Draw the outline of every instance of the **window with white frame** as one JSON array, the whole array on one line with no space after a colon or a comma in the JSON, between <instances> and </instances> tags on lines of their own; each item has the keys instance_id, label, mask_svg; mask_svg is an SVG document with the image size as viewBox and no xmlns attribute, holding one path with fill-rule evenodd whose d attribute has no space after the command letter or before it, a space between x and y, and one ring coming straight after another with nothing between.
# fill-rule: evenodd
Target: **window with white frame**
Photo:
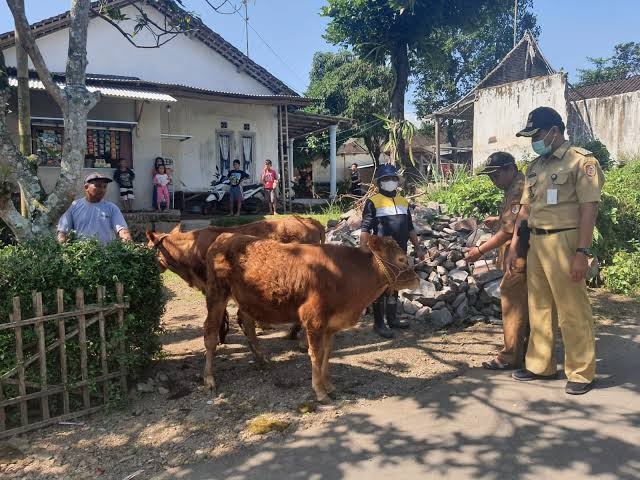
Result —
<instances>
[{"instance_id":1,"label":"window with white frame","mask_svg":"<svg viewBox=\"0 0 640 480\"><path fill-rule=\"evenodd\" d=\"M253 178L254 176L255 139L254 135L243 134L241 138L242 169L246 172Z\"/></svg>"},{"instance_id":2,"label":"window with white frame","mask_svg":"<svg viewBox=\"0 0 640 480\"><path fill-rule=\"evenodd\" d=\"M220 171L222 175L227 175L230 169L231 163L232 139L232 132L227 131L217 132L217 146L219 165Z\"/></svg>"}]
</instances>

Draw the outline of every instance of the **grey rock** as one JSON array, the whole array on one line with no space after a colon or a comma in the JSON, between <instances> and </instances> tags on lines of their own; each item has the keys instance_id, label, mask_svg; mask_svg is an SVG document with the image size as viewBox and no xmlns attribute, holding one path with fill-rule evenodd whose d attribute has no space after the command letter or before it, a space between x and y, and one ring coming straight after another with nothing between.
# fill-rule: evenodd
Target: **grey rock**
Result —
<instances>
[{"instance_id":1,"label":"grey rock","mask_svg":"<svg viewBox=\"0 0 640 480\"><path fill-rule=\"evenodd\" d=\"M433 325L437 328L443 328L453 323L453 317L451 313L448 309L441 309L439 310L433 310L431 314L431 321Z\"/></svg>"},{"instance_id":2,"label":"grey rock","mask_svg":"<svg viewBox=\"0 0 640 480\"><path fill-rule=\"evenodd\" d=\"M455 264L454 262L450 260L446 260L442 265L447 271L455 269Z\"/></svg>"},{"instance_id":3,"label":"grey rock","mask_svg":"<svg viewBox=\"0 0 640 480\"><path fill-rule=\"evenodd\" d=\"M415 313L415 318L418 320L427 320L430 316L432 312L432 311L431 307L425 306L421 308Z\"/></svg>"},{"instance_id":4,"label":"grey rock","mask_svg":"<svg viewBox=\"0 0 640 480\"><path fill-rule=\"evenodd\" d=\"M153 393L155 390L155 385L147 382L139 382L137 385L137 390L142 393Z\"/></svg>"},{"instance_id":5,"label":"grey rock","mask_svg":"<svg viewBox=\"0 0 640 480\"><path fill-rule=\"evenodd\" d=\"M162 372L158 372L156 375L156 380L159 382L168 382L169 380L169 378L166 373Z\"/></svg>"},{"instance_id":6,"label":"grey rock","mask_svg":"<svg viewBox=\"0 0 640 480\"><path fill-rule=\"evenodd\" d=\"M458 269L454 269L449 272L449 277L453 280L459 282L465 282L467 278L470 275L466 271Z\"/></svg>"},{"instance_id":7,"label":"grey rock","mask_svg":"<svg viewBox=\"0 0 640 480\"><path fill-rule=\"evenodd\" d=\"M466 300L466 294L464 293L460 293L455 299L452 304L452 307L455 309L464 301Z\"/></svg>"},{"instance_id":8,"label":"grey rock","mask_svg":"<svg viewBox=\"0 0 640 480\"><path fill-rule=\"evenodd\" d=\"M448 286L449 284L449 276L447 275L442 275L441 277L441 281L443 285Z\"/></svg>"},{"instance_id":9,"label":"grey rock","mask_svg":"<svg viewBox=\"0 0 640 480\"><path fill-rule=\"evenodd\" d=\"M454 263L454 265L454 266L458 266L456 265L455 265L457 262L463 260L463 253L458 250L452 250L449 255L449 260ZM465 265L466 267L466 263L465 261Z\"/></svg>"},{"instance_id":10,"label":"grey rock","mask_svg":"<svg viewBox=\"0 0 640 480\"><path fill-rule=\"evenodd\" d=\"M327 221L327 228L335 228L339 223L339 221L334 219L331 219Z\"/></svg>"},{"instance_id":11,"label":"grey rock","mask_svg":"<svg viewBox=\"0 0 640 480\"><path fill-rule=\"evenodd\" d=\"M169 389L163 386L159 386L158 389L158 393L165 395L169 393L170 391Z\"/></svg>"},{"instance_id":12,"label":"grey rock","mask_svg":"<svg viewBox=\"0 0 640 480\"><path fill-rule=\"evenodd\" d=\"M447 273L447 269L443 266L440 266L436 267L436 272L440 275L445 275Z\"/></svg>"},{"instance_id":13,"label":"grey rock","mask_svg":"<svg viewBox=\"0 0 640 480\"><path fill-rule=\"evenodd\" d=\"M494 317L490 317L488 321L490 324L497 325L501 325L503 324L502 320Z\"/></svg>"},{"instance_id":14,"label":"grey rock","mask_svg":"<svg viewBox=\"0 0 640 480\"><path fill-rule=\"evenodd\" d=\"M433 306L432 310L438 310L445 309L446 307L446 302L442 301L437 301Z\"/></svg>"},{"instance_id":15,"label":"grey rock","mask_svg":"<svg viewBox=\"0 0 640 480\"><path fill-rule=\"evenodd\" d=\"M488 283L484 286L484 290L491 299L496 302L499 302L501 297L500 286L501 280L496 280Z\"/></svg>"},{"instance_id":16,"label":"grey rock","mask_svg":"<svg viewBox=\"0 0 640 480\"><path fill-rule=\"evenodd\" d=\"M455 318L459 319L463 319L466 317L468 310L468 302L466 298L464 298L462 302L459 304L455 310Z\"/></svg>"},{"instance_id":17,"label":"grey rock","mask_svg":"<svg viewBox=\"0 0 640 480\"><path fill-rule=\"evenodd\" d=\"M467 261L463 259L462 259L455 262L455 267L460 270L464 270L467 271L468 267Z\"/></svg>"},{"instance_id":18,"label":"grey rock","mask_svg":"<svg viewBox=\"0 0 640 480\"><path fill-rule=\"evenodd\" d=\"M411 301L407 299L403 299L402 304L403 309L404 313L408 314L409 315L415 315L419 308Z\"/></svg>"},{"instance_id":19,"label":"grey rock","mask_svg":"<svg viewBox=\"0 0 640 480\"><path fill-rule=\"evenodd\" d=\"M469 282L468 285L469 285L468 290L467 292L469 296L474 296L478 294L480 290L475 284L471 284L471 282Z\"/></svg>"}]
</instances>

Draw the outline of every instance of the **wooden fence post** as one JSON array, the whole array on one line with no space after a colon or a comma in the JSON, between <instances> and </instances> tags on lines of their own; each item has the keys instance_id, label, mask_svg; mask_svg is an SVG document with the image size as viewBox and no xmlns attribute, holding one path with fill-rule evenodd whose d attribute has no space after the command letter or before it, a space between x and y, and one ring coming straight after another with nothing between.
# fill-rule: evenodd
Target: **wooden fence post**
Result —
<instances>
[{"instance_id":1,"label":"wooden fence post","mask_svg":"<svg viewBox=\"0 0 640 480\"><path fill-rule=\"evenodd\" d=\"M26 395L25 372L23 350L22 327L19 325L22 318L21 312L20 297L13 297L13 322L18 324L14 329L15 335L16 357L16 361L18 372L18 381L19 393L22 398L19 403L20 405L20 409L21 425L25 427L28 423L28 415L27 402L24 398Z\"/></svg>"},{"instance_id":2,"label":"wooden fence post","mask_svg":"<svg viewBox=\"0 0 640 480\"><path fill-rule=\"evenodd\" d=\"M43 310L42 293L34 291L32 293L32 298L33 308L36 319L35 329L37 336L40 370L40 380L41 392L44 394L41 399L42 416L43 420L48 420L50 416L47 391L48 387L46 357L46 346L45 333L43 321L44 312Z\"/></svg>"},{"instance_id":3,"label":"wooden fence post","mask_svg":"<svg viewBox=\"0 0 640 480\"><path fill-rule=\"evenodd\" d=\"M116 285L116 301L120 306L117 313L118 317L118 324L120 331L120 350L121 354L120 371L120 377L122 394L126 397L128 393L127 386L127 376L126 353L126 349L124 325L124 288L123 284L118 282Z\"/></svg>"},{"instance_id":4,"label":"wooden fence post","mask_svg":"<svg viewBox=\"0 0 640 480\"><path fill-rule=\"evenodd\" d=\"M78 336L80 351L82 387L83 404L86 409L90 408L90 394L88 382L88 360L87 349L86 326L85 303L84 292L82 288L78 288L76 291L76 307L79 312L78 317L78 321L79 331Z\"/></svg>"},{"instance_id":5,"label":"wooden fence post","mask_svg":"<svg viewBox=\"0 0 640 480\"><path fill-rule=\"evenodd\" d=\"M107 353L107 343L105 329L105 320L104 313L102 309L104 307L105 291L105 286L98 286L97 291L97 303L100 309L98 312L98 317L100 341L100 353L102 372L103 376L107 376L109 372L108 370ZM105 405L108 401L109 397L109 382L106 378L103 382L103 397Z\"/></svg>"},{"instance_id":6,"label":"wooden fence post","mask_svg":"<svg viewBox=\"0 0 640 480\"><path fill-rule=\"evenodd\" d=\"M63 413L67 415L70 411L69 397L68 382L68 372L66 352L66 334L65 319L61 317L58 321L59 343L61 379L63 390ZM64 313L64 290L60 289L57 289L57 312L60 314Z\"/></svg>"}]
</instances>

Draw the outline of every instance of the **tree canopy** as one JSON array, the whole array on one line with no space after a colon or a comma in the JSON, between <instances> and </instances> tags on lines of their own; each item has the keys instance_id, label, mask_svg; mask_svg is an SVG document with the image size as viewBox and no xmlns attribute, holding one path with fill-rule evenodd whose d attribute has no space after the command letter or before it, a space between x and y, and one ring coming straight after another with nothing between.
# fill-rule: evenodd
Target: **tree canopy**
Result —
<instances>
[{"instance_id":1,"label":"tree canopy","mask_svg":"<svg viewBox=\"0 0 640 480\"><path fill-rule=\"evenodd\" d=\"M588 56L588 60L593 64L594 68L582 69L578 70L578 81L575 86L581 86L640 75L640 42L628 42L615 45L613 55L607 58L599 57L593 58Z\"/></svg>"},{"instance_id":2,"label":"tree canopy","mask_svg":"<svg viewBox=\"0 0 640 480\"><path fill-rule=\"evenodd\" d=\"M310 84L304 96L321 100L318 104L307 108L309 112L347 117L355 121L350 136L362 138L372 158L373 162L377 163L387 135L382 121L374 115L385 115L389 107L389 94L394 79L389 68L383 65L376 65L358 58L351 52L344 50L339 52L317 52L314 56L310 76ZM346 141L346 137L342 136L341 140Z\"/></svg>"},{"instance_id":3,"label":"tree canopy","mask_svg":"<svg viewBox=\"0 0 640 480\"><path fill-rule=\"evenodd\" d=\"M466 30L470 27L482 23L484 18L492 16L504 9L507 4L512 4L511 0L348 0L328 0L328 4L321 13L331 19L324 37L332 43L351 47L360 58L381 63L390 61L395 80L392 86L390 116L394 121L403 122L405 97L411 70L410 55L420 56L433 47L433 32L443 28ZM408 164L402 136L398 148L401 153L402 164Z\"/></svg>"},{"instance_id":4,"label":"tree canopy","mask_svg":"<svg viewBox=\"0 0 640 480\"><path fill-rule=\"evenodd\" d=\"M513 47L513 5L508 5L495 15L485 17L482 22L465 31L459 28L442 27L434 31L432 38L433 49L424 52L415 58L414 76L416 83L415 105L418 117L424 117L436 110L457 101L473 88L496 66ZM540 32L536 17L532 12L533 0L519 0L516 38L520 39L528 29L537 38Z\"/></svg>"}]
</instances>

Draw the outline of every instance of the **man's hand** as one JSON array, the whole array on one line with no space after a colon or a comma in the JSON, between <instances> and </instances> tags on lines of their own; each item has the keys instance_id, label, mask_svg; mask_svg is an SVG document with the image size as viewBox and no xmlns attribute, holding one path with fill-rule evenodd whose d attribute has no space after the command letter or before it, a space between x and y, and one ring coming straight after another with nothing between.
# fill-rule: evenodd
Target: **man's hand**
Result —
<instances>
[{"instance_id":1,"label":"man's hand","mask_svg":"<svg viewBox=\"0 0 640 480\"><path fill-rule=\"evenodd\" d=\"M118 233L119 238L123 241L130 242L132 241L132 238L128 229L121 229Z\"/></svg>"},{"instance_id":2,"label":"man's hand","mask_svg":"<svg viewBox=\"0 0 640 480\"><path fill-rule=\"evenodd\" d=\"M464 259L470 264L475 262L481 258L483 254L478 246L474 246L474 247L469 248L465 254L465 255Z\"/></svg>"},{"instance_id":3,"label":"man's hand","mask_svg":"<svg viewBox=\"0 0 640 480\"><path fill-rule=\"evenodd\" d=\"M503 270L506 276L510 276L515 269L516 264L517 256L516 250L514 249L512 244L504 260L503 266Z\"/></svg>"},{"instance_id":4,"label":"man's hand","mask_svg":"<svg viewBox=\"0 0 640 480\"><path fill-rule=\"evenodd\" d=\"M59 243L63 243L66 242L67 238L67 236L65 232L59 231L57 233L57 240Z\"/></svg>"},{"instance_id":5,"label":"man's hand","mask_svg":"<svg viewBox=\"0 0 640 480\"><path fill-rule=\"evenodd\" d=\"M571 273L570 271L571 278L574 282L578 282L585 279L588 268L588 257L582 253L576 253L572 261L571 266Z\"/></svg>"},{"instance_id":6,"label":"man's hand","mask_svg":"<svg viewBox=\"0 0 640 480\"><path fill-rule=\"evenodd\" d=\"M493 229L497 226L499 221L499 217L495 216L490 216L485 218L483 222L488 228Z\"/></svg>"}]
</instances>

